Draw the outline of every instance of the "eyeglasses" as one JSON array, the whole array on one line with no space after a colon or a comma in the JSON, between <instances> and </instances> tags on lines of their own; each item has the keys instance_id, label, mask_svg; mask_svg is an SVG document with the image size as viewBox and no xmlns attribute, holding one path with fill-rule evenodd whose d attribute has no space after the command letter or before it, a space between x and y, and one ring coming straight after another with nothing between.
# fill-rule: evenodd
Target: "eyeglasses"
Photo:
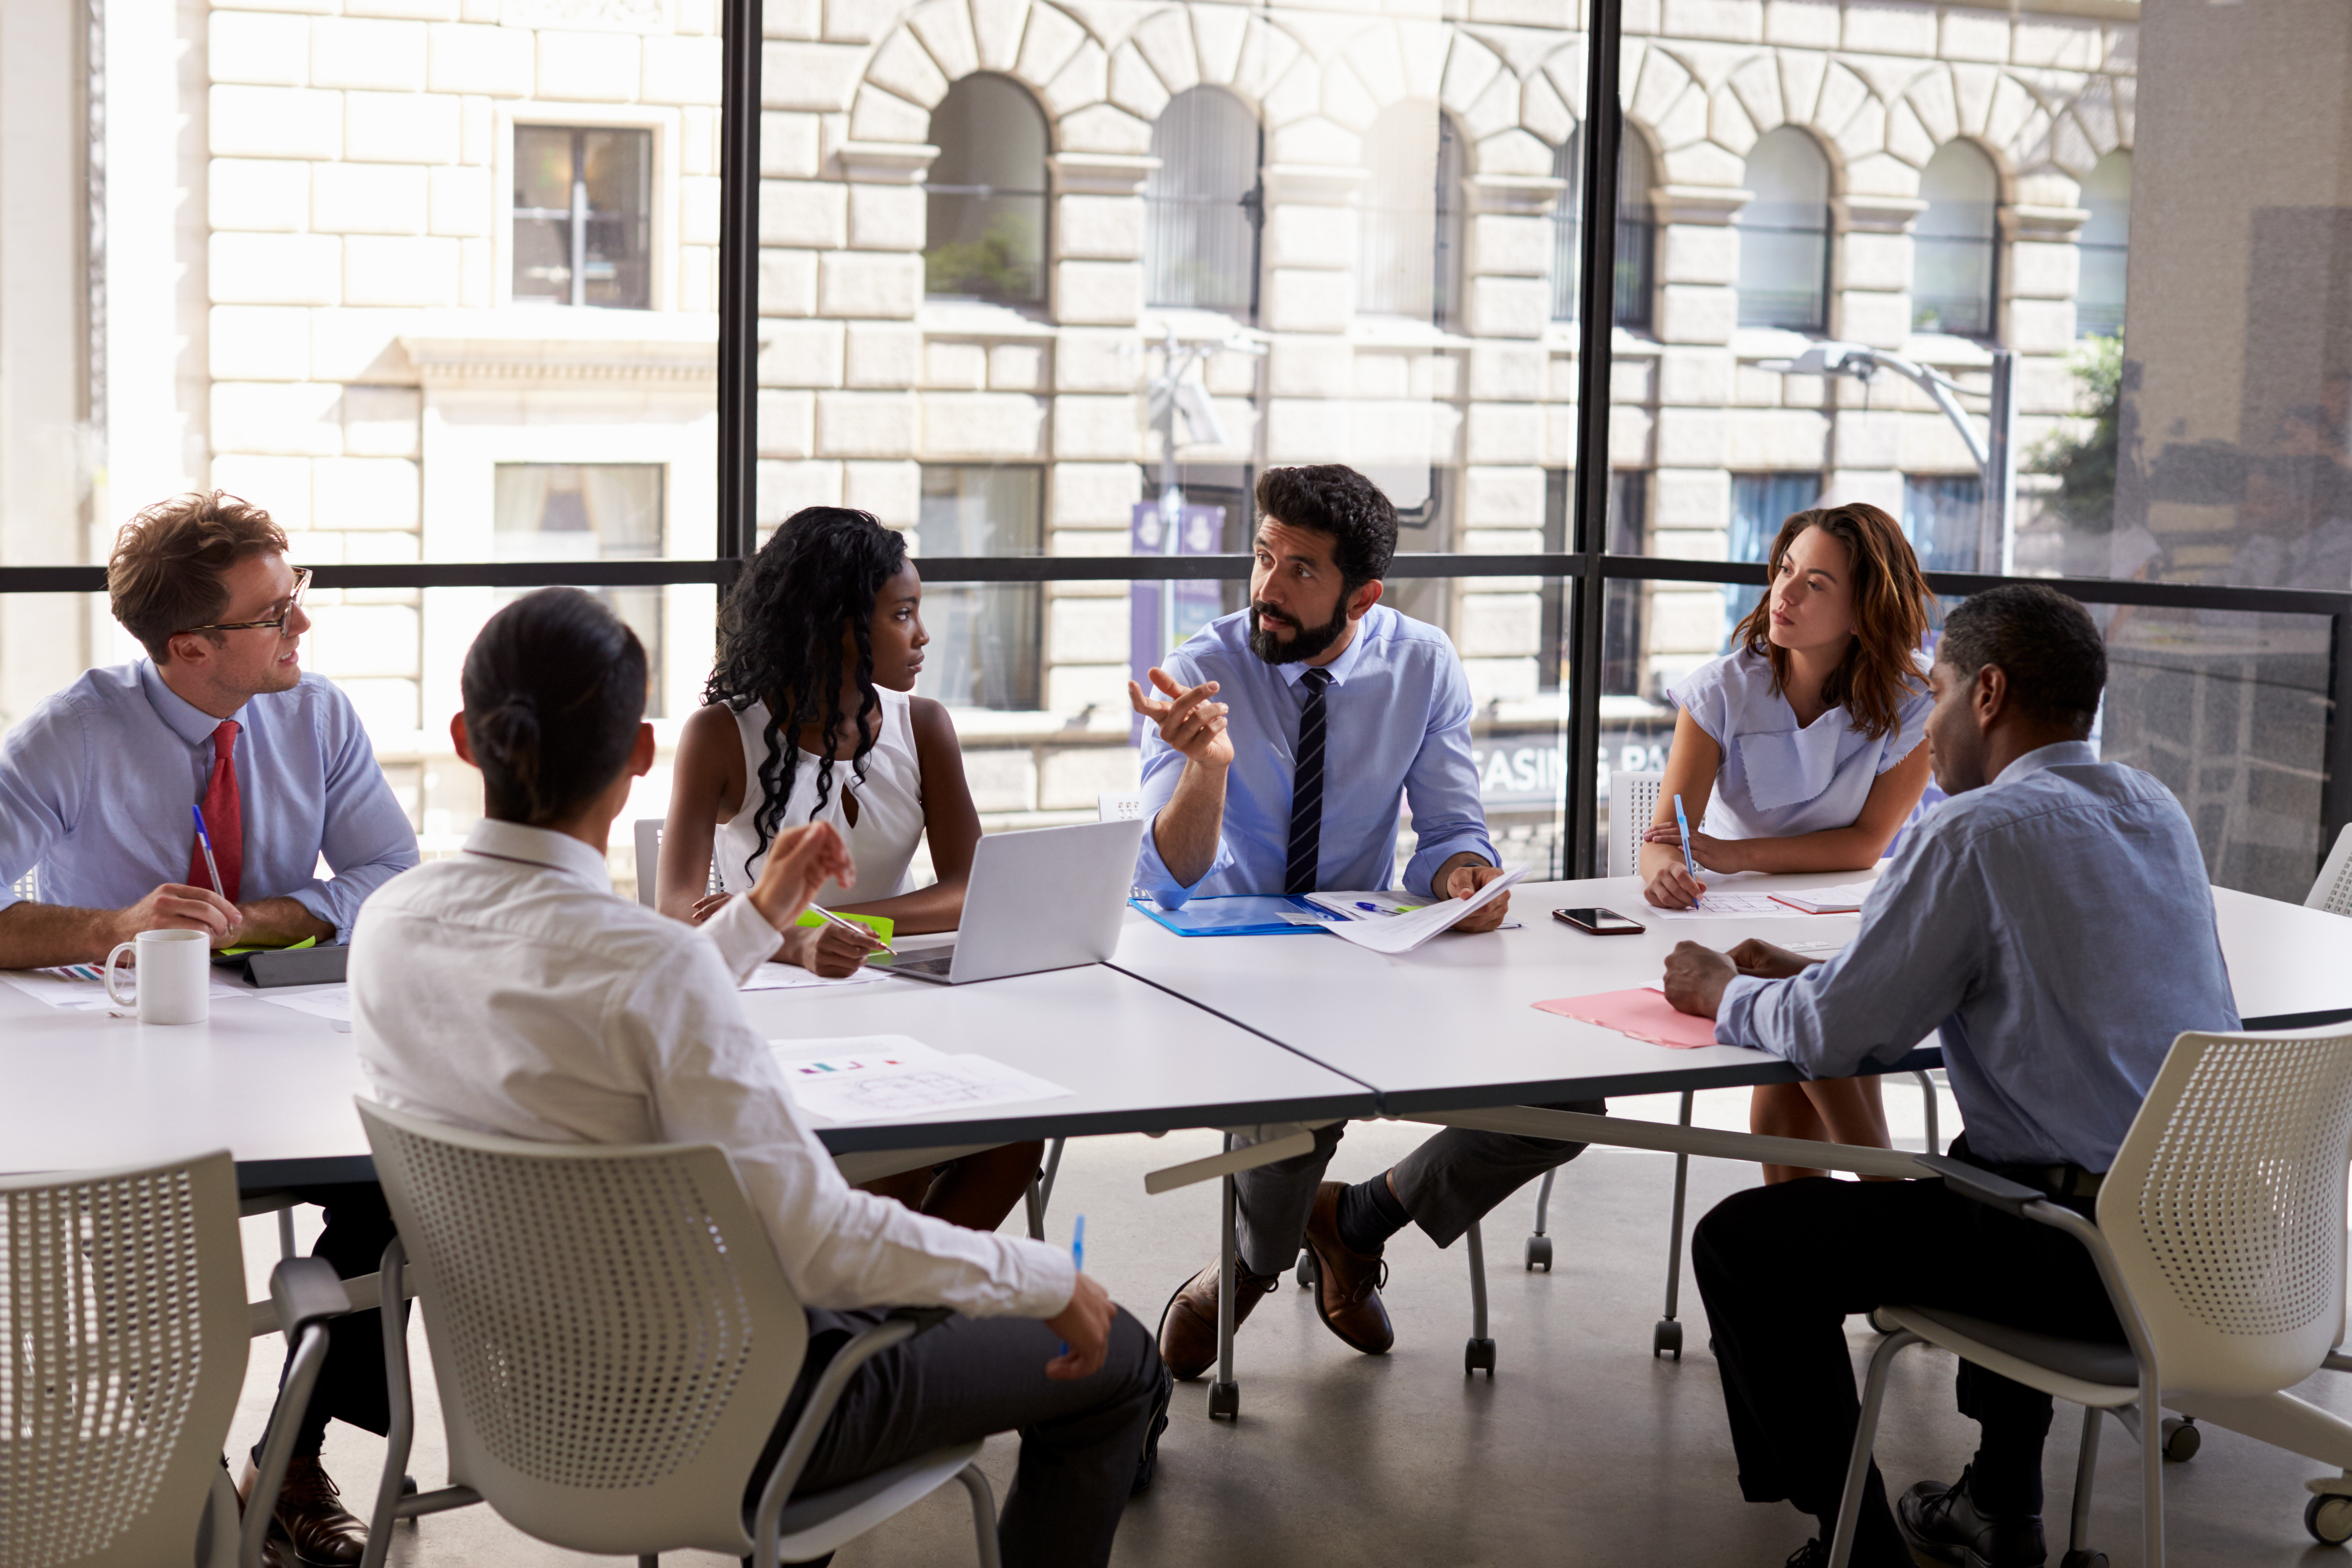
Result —
<instances>
[{"instance_id":1,"label":"eyeglasses","mask_svg":"<svg viewBox=\"0 0 2352 1568\"><path fill-rule=\"evenodd\" d=\"M225 632L244 629L270 629L282 635L287 623L300 606L302 596L312 576L311 568L295 568L296 584L290 595L285 599L283 610L273 618L237 623L223 623L184 628L184 633Z\"/></svg>"}]
</instances>

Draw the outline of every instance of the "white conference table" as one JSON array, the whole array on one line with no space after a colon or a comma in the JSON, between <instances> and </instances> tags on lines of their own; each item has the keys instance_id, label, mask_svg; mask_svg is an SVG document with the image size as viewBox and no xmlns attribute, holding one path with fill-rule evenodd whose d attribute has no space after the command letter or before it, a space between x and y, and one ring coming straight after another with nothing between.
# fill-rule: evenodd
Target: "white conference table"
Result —
<instances>
[{"instance_id":1,"label":"white conference table","mask_svg":"<svg viewBox=\"0 0 2352 1568\"><path fill-rule=\"evenodd\" d=\"M1725 949L1748 935L1780 943L1846 942L1860 926L1854 914L1763 920L1664 920L1643 903L1636 879L1518 884L1510 900L1519 928L1475 937L1445 932L1409 954L1387 956L1320 934L1185 938L1132 911L1113 963L1375 1089L1387 1116L1794 1080L1795 1071L1764 1053L1728 1046L1671 1050L1534 1008L1535 1002L1658 984L1667 952L1683 939ZM2218 926L2241 1013L2249 1027L2291 1027L2352 1017L2352 920L2217 888ZM1595 937L1551 918L1555 907L1609 907L1648 926L1641 934ZM1725 879L1727 891L1795 890L1853 881L1845 873ZM1931 1039L1889 1071L1933 1066L1941 1059Z\"/></svg>"},{"instance_id":2,"label":"white conference table","mask_svg":"<svg viewBox=\"0 0 2352 1568\"><path fill-rule=\"evenodd\" d=\"M1021 1139L1195 1127L1245 1127L1374 1115L1374 1097L1368 1088L1109 967L1097 965L961 987L938 987L908 980L742 994L754 1022L775 1039L902 1033L942 1051L982 1053L1071 1090L1067 1097L996 1110L820 1129L835 1154L992 1144ZM365 1091L350 1036L327 1021L254 998L215 998L207 1024L154 1027L100 1012L59 1011L0 984L0 1173L101 1168L228 1148L246 1191L373 1177L352 1098Z\"/></svg>"}]
</instances>

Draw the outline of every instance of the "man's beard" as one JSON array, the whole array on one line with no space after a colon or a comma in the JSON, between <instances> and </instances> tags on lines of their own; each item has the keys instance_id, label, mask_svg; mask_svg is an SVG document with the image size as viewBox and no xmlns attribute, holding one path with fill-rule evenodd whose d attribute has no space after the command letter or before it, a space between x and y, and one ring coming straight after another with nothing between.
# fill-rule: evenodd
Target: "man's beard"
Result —
<instances>
[{"instance_id":1,"label":"man's beard","mask_svg":"<svg viewBox=\"0 0 2352 1568\"><path fill-rule=\"evenodd\" d=\"M1248 637L1249 648L1266 664L1276 665L1302 662L1319 656L1338 641L1347 629L1349 592L1342 591L1329 623L1311 629L1259 601L1252 604L1253 623ZM1288 643L1278 641L1263 623L1269 619L1295 628Z\"/></svg>"}]
</instances>

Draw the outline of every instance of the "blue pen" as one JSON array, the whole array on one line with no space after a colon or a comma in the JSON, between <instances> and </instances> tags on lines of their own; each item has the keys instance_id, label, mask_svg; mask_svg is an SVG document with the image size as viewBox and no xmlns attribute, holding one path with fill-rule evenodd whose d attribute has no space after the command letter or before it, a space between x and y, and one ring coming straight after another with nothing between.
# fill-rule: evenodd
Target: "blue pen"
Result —
<instances>
[{"instance_id":1,"label":"blue pen","mask_svg":"<svg viewBox=\"0 0 2352 1568\"><path fill-rule=\"evenodd\" d=\"M1697 870L1692 854L1689 827L1681 795L1677 793L1673 799L1686 868L1695 882L1697 879Z\"/></svg>"},{"instance_id":2,"label":"blue pen","mask_svg":"<svg viewBox=\"0 0 2352 1568\"><path fill-rule=\"evenodd\" d=\"M1084 1263L1085 1215L1081 1213L1076 1216L1071 1251L1075 1268L1083 1271ZM1061 1342L1060 1352L1067 1355L1069 1348L1066 1342Z\"/></svg>"},{"instance_id":3,"label":"blue pen","mask_svg":"<svg viewBox=\"0 0 2352 1568\"><path fill-rule=\"evenodd\" d=\"M198 839L215 891L226 896L225 886L222 882L200 805L191 804Z\"/></svg>"}]
</instances>

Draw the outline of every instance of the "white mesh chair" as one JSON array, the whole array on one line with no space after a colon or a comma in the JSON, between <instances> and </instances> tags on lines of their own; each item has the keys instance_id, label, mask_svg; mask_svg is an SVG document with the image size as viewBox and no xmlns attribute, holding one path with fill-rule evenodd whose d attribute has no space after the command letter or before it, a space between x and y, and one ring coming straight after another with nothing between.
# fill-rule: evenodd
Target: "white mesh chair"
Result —
<instances>
[{"instance_id":1,"label":"white mesh chair","mask_svg":"<svg viewBox=\"0 0 2352 1568\"><path fill-rule=\"evenodd\" d=\"M0 1178L0 1568L118 1568L149 1563L226 1568L237 1550L236 1501L220 1458L247 1366L249 1331L233 1165L226 1152L146 1167Z\"/></svg>"},{"instance_id":2,"label":"white mesh chair","mask_svg":"<svg viewBox=\"0 0 2352 1568\"><path fill-rule=\"evenodd\" d=\"M852 1339L819 1378L749 1518L742 1500L806 1352L806 1321L724 1153L713 1146L548 1145L465 1131L360 1100L359 1108L399 1237L386 1252L381 1290L395 1297L412 1257L449 1445L451 1487L404 1500L397 1482L414 1430L404 1339L386 1314L393 1423L365 1568L381 1564L396 1519L487 1500L508 1521L539 1539L581 1552L633 1555L647 1565L664 1550L698 1549L755 1558L761 1568L824 1556L951 1479L970 1491L982 1563L998 1565L992 1490L973 1461L978 1443L940 1450L835 1490L787 1500L850 1375L868 1359L945 1317L944 1311L897 1317Z\"/></svg>"},{"instance_id":3,"label":"white mesh chair","mask_svg":"<svg viewBox=\"0 0 2352 1568\"><path fill-rule=\"evenodd\" d=\"M2163 1559L2161 1405L2352 1468L2352 1425L2284 1393L2326 1363L2344 1330L2347 1144L2352 1142L2352 1035L2340 1027L2281 1034L2179 1035L2100 1189L2095 1226L2037 1191L1951 1159L1923 1160L1963 1196L2070 1233L2093 1255L2129 1346L2066 1341L1925 1307L1883 1307L1874 1318L1888 1332L1872 1359L1830 1564L1845 1568L1890 1362L1905 1345L1931 1342L1972 1363L2085 1407L2065 1568L2103 1562L2084 1545L2101 1410L2113 1412L2142 1440L2144 1567L2160 1568ZM2319 1539L2340 1544L2352 1528L2336 1529L2352 1500L2352 1475L2315 1483L2305 1523Z\"/></svg>"},{"instance_id":4,"label":"white mesh chair","mask_svg":"<svg viewBox=\"0 0 2352 1568\"><path fill-rule=\"evenodd\" d=\"M2347 824L2341 831L2305 900L2306 907L2323 910L2336 915L2352 917L2352 824Z\"/></svg>"}]
</instances>

